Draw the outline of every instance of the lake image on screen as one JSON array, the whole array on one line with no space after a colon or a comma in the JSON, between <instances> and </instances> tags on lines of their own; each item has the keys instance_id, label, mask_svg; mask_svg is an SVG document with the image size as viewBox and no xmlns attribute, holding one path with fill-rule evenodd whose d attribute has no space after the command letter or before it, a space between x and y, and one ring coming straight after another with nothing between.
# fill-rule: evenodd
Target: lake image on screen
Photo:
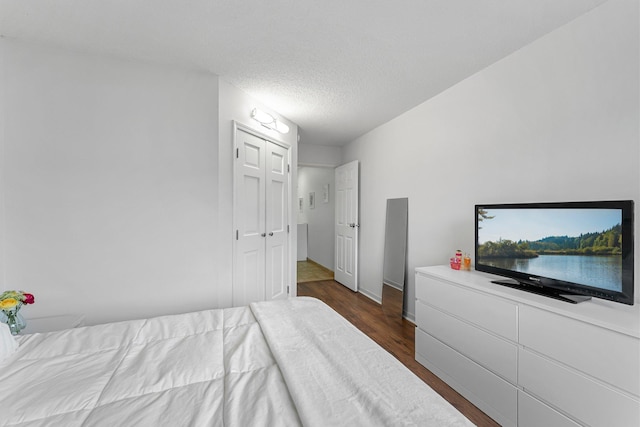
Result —
<instances>
[{"instance_id":1,"label":"lake image on screen","mask_svg":"<svg viewBox=\"0 0 640 427\"><path fill-rule=\"evenodd\" d=\"M622 239L621 232L622 212L616 209L478 209L478 256L477 263L538 276L546 277L621 292L622 282Z\"/></svg>"}]
</instances>

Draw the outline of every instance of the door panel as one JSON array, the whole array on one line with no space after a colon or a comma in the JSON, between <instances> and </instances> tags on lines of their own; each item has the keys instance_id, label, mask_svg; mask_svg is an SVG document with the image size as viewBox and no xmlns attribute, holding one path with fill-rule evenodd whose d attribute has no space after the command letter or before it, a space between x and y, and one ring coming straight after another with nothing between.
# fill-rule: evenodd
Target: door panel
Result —
<instances>
[{"instance_id":1,"label":"door panel","mask_svg":"<svg viewBox=\"0 0 640 427\"><path fill-rule=\"evenodd\" d=\"M345 273L352 276L354 273L354 262L353 258L354 246L353 238L349 236L345 236L345 244L344 255L345 253L344 269Z\"/></svg>"},{"instance_id":2,"label":"door panel","mask_svg":"<svg viewBox=\"0 0 640 427\"><path fill-rule=\"evenodd\" d=\"M242 254L243 258L239 264L242 268L239 279L245 285L236 289L234 286L234 303L239 300L239 305L242 305L244 301L257 301L264 300L265 294L264 286L261 286L262 281L259 273L264 271L264 255L263 251L257 250L252 251L248 250Z\"/></svg>"},{"instance_id":3,"label":"door panel","mask_svg":"<svg viewBox=\"0 0 640 427\"><path fill-rule=\"evenodd\" d=\"M288 215L289 200L288 195L289 191L288 160L288 150L273 143L267 143L267 156L270 160L267 172L267 180L268 196L266 202L266 222L267 226L266 247L267 264L266 279L267 299L279 299L288 297L289 277L288 259L289 249L289 231L286 227L289 223Z\"/></svg>"},{"instance_id":4,"label":"door panel","mask_svg":"<svg viewBox=\"0 0 640 427\"><path fill-rule=\"evenodd\" d=\"M256 171L258 174L263 163L262 156L262 144L258 143L262 140L257 141L245 140L242 146L244 160L242 164L246 167L253 167Z\"/></svg>"},{"instance_id":5,"label":"door panel","mask_svg":"<svg viewBox=\"0 0 640 427\"><path fill-rule=\"evenodd\" d=\"M358 175L359 165L358 160L335 168L336 202L335 227L336 257L335 280L354 291L358 291L358 237L359 223L358 200L359 179Z\"/></svg>"},{"instance_id":6,"label":"door panel","mask_svg":"<svg viewBox=\"0 0 640 427\"><path fill-rule=\"evenodd\" d=\"M264 286L259 285L264 282L266 249L263 234L266 226L265 221L264 209L266 198L264 170L265 158L265 141L245 132L237 131L237 142L238 154L234 170L234 218L236 233L234 269L234 282L232 300L234 306L242 306L254 301L264 300Z\"/></svg>"},{"instance_id":7,"label":"door panel","mask_svg":"<svg viewBox=\"0 0 640 427\"><path fill-rule=\"evenodd\" d=\"M287 296L286 287L286 278L288 274L286 267L286 247L283 245L276 245L271 247L269 258L270 265L267 266L267 276L266 280L267 300L284 298Z\"/></svg>"},{"instance_id":8,"label":"door panel","mask_svg":"<svg viewBox=\"0 0 640 427\"><path fill-rule=\"evenodd\" d=\"M270 168L271 172L281 176L285 176L287 172L286 169L286 165L288 164L286 151L281 147L277 147L282 149L281 150L270 150Z\"/></svg>"},{"instance_id":9,"label":"door panel","mask_svg":"<svg viewBox=\"0 0 640 427\"><path fill-rule=\"evenodd\" d=\"M344 246L344 237L340 235L336 235L336 270L343 271L345 267Z\"/></svg>"},{"instance_id":10,"label":"door panel","mask_svg":"<svg viewBox=\"0 0 640 427\"><path fill-rule=\"evenodd\" d=\"M263 228L263 223L261 211L259 206L262 196L260 193L262 184L262 180L257 177L244 175L244 179L243 190L239 201L241 205L239 210L244 213L243 217L244 225L244 236L259 234Z\"/></svg>"},{"instance_id":11,"label":"door panel","mask_svg":"<svg viewBox=\"0 0 640 427\"><path fill-rule=\"evenodd\" d=\"M286 217L287 219L286 210L286 202L285 183L277 181L272 181L268 196L269 204L271 209L268 213L267 219L269 222L268 230L274 232L278 231L280 232L285 230L286 226Z\"/></svg>"}]
</instances>

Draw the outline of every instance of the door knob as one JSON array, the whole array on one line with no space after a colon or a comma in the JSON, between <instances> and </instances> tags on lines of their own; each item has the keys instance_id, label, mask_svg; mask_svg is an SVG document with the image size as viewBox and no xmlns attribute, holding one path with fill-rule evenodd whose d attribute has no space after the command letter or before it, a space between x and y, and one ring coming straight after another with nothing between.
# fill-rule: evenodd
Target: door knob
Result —
<instances>
[{"instance_id":1,"label":"door knob","mask_svg":"<svg viewBox=\"0 0 640 427\"><path fill-rule=\"evenodd\" d=\"M273 236L273 234L275 233L271 232L270 231L269 236Z\"/></svg>"},{"instance_id":2,"label":"door knob","mask_svg":"<svg viewBox=\"0 0 640 427\"><path fill-rule=\"evenodd\" d=\"M262 233L261 236L262 237L266 237L266 233Z\"/></svg>"}]
</instances>

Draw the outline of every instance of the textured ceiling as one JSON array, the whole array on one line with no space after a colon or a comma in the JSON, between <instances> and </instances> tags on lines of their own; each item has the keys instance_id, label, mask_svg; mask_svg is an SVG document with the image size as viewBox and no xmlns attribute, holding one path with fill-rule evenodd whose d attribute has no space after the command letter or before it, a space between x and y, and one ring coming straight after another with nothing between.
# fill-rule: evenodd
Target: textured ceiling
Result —
<instances>
[{"instance_id":1,"label":"textured ceiling","mask_svg":"<svg viewBox=\"0 0 640 427\"><path fill-rule=\"evenodd\" d=\"M213 72L301 126L302 142L326 145L342 145L415 106L547 33L595 7L606 0L316 0L7 0L0 0L0 35L82 51L161 62Z\"/></svg>"}]
</instances>

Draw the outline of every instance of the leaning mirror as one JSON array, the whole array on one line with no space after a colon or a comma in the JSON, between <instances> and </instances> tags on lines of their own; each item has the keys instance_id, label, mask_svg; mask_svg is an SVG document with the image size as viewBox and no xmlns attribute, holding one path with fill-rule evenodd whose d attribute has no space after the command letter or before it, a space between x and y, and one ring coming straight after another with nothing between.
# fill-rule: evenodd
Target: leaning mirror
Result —
<instances>
[{"instance_id":1,"label":"leaning mirror","mask_svg":"<svg viewBox=\"0 0 640 427\"><path fill-rule=\"evenodd\" d=\"M408 198L387 199L386 214L384 253L383 274L383 288L382 297L383 309L387 315L399 316L402 320L403 309L406 263L407 237L408 213Z\"/></svg>"}]
</instances>

